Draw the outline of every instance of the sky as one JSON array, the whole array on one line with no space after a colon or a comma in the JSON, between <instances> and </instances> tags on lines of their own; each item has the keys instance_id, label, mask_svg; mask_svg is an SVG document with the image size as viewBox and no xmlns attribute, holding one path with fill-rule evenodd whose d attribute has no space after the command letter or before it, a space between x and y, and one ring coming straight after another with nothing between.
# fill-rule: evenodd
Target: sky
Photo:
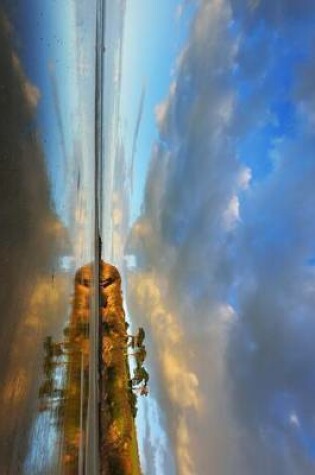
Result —
<instances>
[{"instance_id":1,"label":"sky","mask_svg":"<svg viewBox=\"0 0 315 475\"><path fill-rule=\"evenodd\" d=\"M120 67L121 75L117 122L111 133L114 146L105 160L112 172L110 231L108 235L112 259L124 272L127 311L135 327L141 325L146 329L151 396L140 405L139 429L144 472L151 475L258 474L308 475L315 471L315 413L314 330L315 276L314 219L315 191L314 83L315 3L308 0L214 0L160 1L158 9L154 1L126 1Z\"/></svg>"}]
</instances>

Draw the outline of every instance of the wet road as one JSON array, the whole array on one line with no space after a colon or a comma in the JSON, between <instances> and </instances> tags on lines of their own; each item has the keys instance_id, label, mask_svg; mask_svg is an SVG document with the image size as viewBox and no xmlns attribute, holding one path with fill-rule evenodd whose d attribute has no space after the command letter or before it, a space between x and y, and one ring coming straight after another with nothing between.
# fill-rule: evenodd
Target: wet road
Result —
<instances>
[{"instance_id":1,"label":"wet road","mask_svg":"<svg viewBox=\"0 0 315 475\"><path fill-rule=\"evenodd\" d=\"M31 0L27 2L21 1L0 1L0 197L0 300L1 304L0 337L0 474L55 474L64 472L63 450L64 428L53 423L54 416L51 411L39 411L38 391L44 379L43 363L44 359L43 340L50 334L56 341L60 340L70 315L75 273L79 267L94 260L95 254L95 62L95 1L46 2ZM61 369L55 378L63 378ZM94 292L94 306L97 296Z\"/></svg>"}]
</instances>

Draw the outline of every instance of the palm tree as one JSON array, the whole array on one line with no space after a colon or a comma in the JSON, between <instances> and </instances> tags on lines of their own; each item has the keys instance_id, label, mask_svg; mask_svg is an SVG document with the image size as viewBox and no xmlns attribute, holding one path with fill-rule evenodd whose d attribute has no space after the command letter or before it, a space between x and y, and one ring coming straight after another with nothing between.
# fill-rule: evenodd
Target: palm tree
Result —
<instances>
[{"instance_id":1,"label":"palm tree","mask_svg":"<svg viewBox=\"0 0 315 475\"><path fill-rule=\"evenodd\" d=\"M61 357L64 353L63 342L53 342L52 345L52 352L53 356L57 358Z\"/></svg>"},{"instance_id":2,"label":"palm tree","mask_svg":"<svg viewBox=\"0 0 315 475\"><path fill-rule=\"evenodd\" d=\"M147 386L145 385L142 386L138 388L137 389L138 394L141 396L147 396L149 394L149 390Z\"/></svg>"},{"instance_id":3,"label":"palm tree","mask_svg":"<svg viewBox=\"0 0 315 475\"><path fill-rule=\"evenodd\" d=\"M52 336L47 336L44 340L43 344L44 350L47 356L52 354L52 349L53 341Z\"/></svg>"},{"instance_id":4,"label":"palm tree","mask_svg":"<svg viewBox=\"0 0 315 475\"><path fill-rule=\"evenodd\" d=\"M50 358L56 357L58 358L64 354L63 348L67 345L62 341L63 342L54 342L52 336L47 336L44 340L43 344L44 350L46 357L52 357Z\"/></svg>"},{"instance_id":5,"label":"palm tree","mask_svg":"<svg viewBox=\"0 0 315 475\"><path fill-rule=\"evenodd\" d=\"M46 379L42 384L39 389L38 395L40 399L45 397L46 396L50 397L53 391L53 379Z\"/></svg>"},{"instance_id":6,"label":"palm tree","mask_svg":"<svg viewBox=\"0 0 315 475\"><path fill-rule=\"evenodd\" d=\"M133 349L135 346L139 347L139 348L143 346L143 342L145 338L145 332L143 328L141 327L140 327L136 335L127 335L127 339L130 338L131 338L131 343L128 345L131 346Z\"/></svg>"},{"instance_id":7,"label":"palm tree","mask_svg":"<svg viewBox=\"0 0 315 475\"><path fill-rule=\"evenodd\" d=\"M46 355L44 359L43 370L44 368L44 373L46 376L48 380L52 380L53 374L55 367L55 363L53 360L51 355Z\"/></svg>"},{"instance_id":8,"label":"palm tree","mask_svg":"<svg viewBox=\"0 0 315 475\"><path fill-rule=\"evenodd\" d=\"M137 385L144 381L144 385L146 388L149 378L149 374L143 366L137 366L134 371L134 375L132 379L132 381L133 385Z\"/></svg>"},{"instance_id":9,"label":"palm tree","mask_svg":"<svg viewBox=\"0 0 315 475\"><path fill-rule=\"evenodd\" d=\"M145 349L145 346L141 346L135 353L128 354L127 352L125 355L130 356L135 356L136 360L137 367L141 367L141 366L145 360L147 353Z\"/></svg>"}]
</instances>

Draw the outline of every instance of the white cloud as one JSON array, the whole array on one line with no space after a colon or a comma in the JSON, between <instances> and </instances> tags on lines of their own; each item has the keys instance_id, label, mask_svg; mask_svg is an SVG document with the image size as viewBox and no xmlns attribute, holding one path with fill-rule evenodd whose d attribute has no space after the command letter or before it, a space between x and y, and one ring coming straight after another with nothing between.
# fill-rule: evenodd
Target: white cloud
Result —
<instances>
[{"instance_id":1,"label":"white cloud","mask_svg":"<svg viewBox=\"0 0 315 475\"><path fill-rule=\"evenodd\" d=\"M233 149L225 137L235 114L235 98L228 79L232 73L234 59L237 51L236 42L229 37L227 25L232 15L226 1L200 2L200 7L192 26L191 36L177 60L176 73L165 100L155 108L155 114L163 144L154 147L149 171L144 214L134 225L127 244L127 253L136 255L141 270L130 272L128 279L128 307L137 323L144 325L147 330L152 356L148 361L155 369L152 376L152 389L159 405L166 412L166 426L176 454L176 469L179 474L205 473L211 462L214 467L227 467L230 461L223 461L219 442L214 442L207 451L200 439L207 440L222 411L222 426L217 429L217 437L221 442L233 432L233 422L224 396L221 392L225 385L226 369L223 360L226 349L227 335L234 319L233 309L218 298L215 274L223 272L222 250L225 246L225 241L218 247L217 240L238 218L238 203L237 190L245 186L245 177L240 178L241 172ZM197 214L199 221L192 226L190 222ZM198 430L191 430L193 421L199 426ZM203 242L208 242L209 248L205 253ZM205 272L210 280L204 283Z\"/></svg>"},{"instance_id":2,"label":"white cloud","mask_svg":"<svg viewBox=\"0 0 315 475\"><path fill-rule=\"evenodd\" d=\"M239 200L237 195L233 195L225 211L224 210L223 218L225 226L227 230L231 230L237 223L240 217L239 211L240 207L240 205Z\"/></svg>"},{"instance_id":3,"label":"white cloud","mask_svg":"<svg viewBox=\"0 0 315 475\"><path fill-rule=\"evenodd\" d=\"M184 419L180 418L177 430L177 441L178 439L177 448L177 459L180 460L180 471L181 475L190 475L196 473L196 469L192 460L190 449L190 432Z\"/></svg>"},{"instance_id":4,"label":"white cloud","mask_svg":"<svg viewBox=\"0 0 315 475\"><path fill-rule=\"evenodd\" d=\"M245 190L249 187L252 177L252 172L250 168L248 167L244 167L241 171L239 175L238 184L240 187L240 188Z\"/></svg>"},{"instance_id":5,"label":"white cloud","mask_svg":"<svg viewBox=\"0 0 315 475\"><path fill-rule=\"evenodd\" d=\"M183 333L177 316L166 308L167 303L163 301L160 289L155 277L150 273L143 273L133 276L129 283L130 287L129 291L141 312L150 323L152 331L152 337L159 350L158 356L165 379L166 390L171 401L180 408L184 408L191 407L198 411L200 404L200 398L198 394L198 378L191 369L189 361L190 357L189 351L185 350L186 344Z\"/></svg>"},{"instance_id":6,"label":"white cloud","mask_svg":"<svg viewBox=\"0 0 315 475\"><path fill-rule=\"evenodd\" d=\"M152 342L153 388L159 405L166 415L165 425L173 445L178 473L208 473L210 467L217 475L260 474L296 473L311 474L311 470L301 468L305 459L300 449L273 419L285 391L292 392L309 417L314 408L310 397L304 390L311 375L310 363L314 358L310 335L314 334L312 314L314 295L305 290L312 288L314 275L305 266L306 258L314 255L314 164L313 158L314 141L310 128L303 128L299 137L274 139L270 153L279 157L267 180L252 184L254 169L240 164L238 144L252 132L266 125L279 126L270 112L270 104L279 94L266 79L276 58L271 46L264 43L255 50L245 49L246 33L257 26L263 17L271 29L303 13L298 4L291 2L254 2L251 9L241 1L200 1L188 41L177 61L175 77L167 97L155 110L161 140L153 148L142 214L134 226L127 242L128 253L136 255L139 268L128 275L128 298L134 319L148 328L148 340ZM241 81L255 81L252 94L244 105L236 93L233 82L237 69ZM300 455L289 464L284 454L271 449L271 438L280 437L286 450L298 450ZM240 22L242 35L231 33L234 18ZM299 318L306 320L307 334L298 323ZM303 103L312 107L303 88ZM300 350L299 357L293 352L296 345ZM261 433L269 436L262 441Z\"/></svg>"}]
</instances>

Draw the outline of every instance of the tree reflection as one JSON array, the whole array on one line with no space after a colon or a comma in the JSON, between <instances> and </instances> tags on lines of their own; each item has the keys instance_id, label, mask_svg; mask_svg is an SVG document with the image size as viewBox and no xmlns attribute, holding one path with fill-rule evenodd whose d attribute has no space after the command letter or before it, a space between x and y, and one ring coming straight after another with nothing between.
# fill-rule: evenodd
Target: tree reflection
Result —
<instances>
[{"instance_id":1,"label":"tree reflection","mask_svg":"<svg viewBox=\"0 0 315 475\"><path fill-rule=\"evenodd\" d=\"M74 294L69 322L63 331L63 341L55 341L52 336L47 336L43 343L44 354L43 363L43 370L44 378L38 393L40 411L51 411L51 419L56 426L63 429L63 455L64 473L69 474L78 473L78 468L80 451L84 454L85 426L87 411L88 381L89 333L89 319L91 292L92 270L91 266L85 266L77 271L74 283Z\"/></svg>"},{"instance_id":2,"label":"tree reflection","mask_svg":"<svg viewBox=\"0 0 315 475\"><path fill-rule=\"evenodd\" d=\"M141 473L139 461L136 430L134 419L137 414L137 396L147 396L149 375L143 364L147 354L144 344L145 333L143 328L139 328L135 335L128 334L128 325L125 319L121 288L121 278L116 268L102 261L100 265L100 352L100 390L101 460L102 470L111 474L137 475ZM79 464L84 463L89 379L89 319L90 315L93 271L91 266L85 266L77 271L74 284L74 294L69 322L63 331L63 339L56 342L51 335L46 337L43 343L44 354L43 363L43 381L39 389L40 411L50 411L52 422L62 430L62 449L63 473L70 475L79 473ZM136 366L131 377L129 365L130 356L135 356Z\"/></svg>"}]
</instances>

